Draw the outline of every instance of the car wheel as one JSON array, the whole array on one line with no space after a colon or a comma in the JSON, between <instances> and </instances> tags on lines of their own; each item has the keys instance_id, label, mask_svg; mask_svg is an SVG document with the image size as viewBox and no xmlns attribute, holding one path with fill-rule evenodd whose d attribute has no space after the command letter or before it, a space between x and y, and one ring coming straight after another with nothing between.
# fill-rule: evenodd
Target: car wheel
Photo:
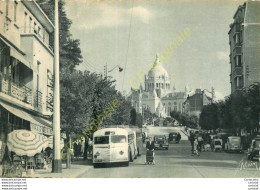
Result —
<instances>
[{"instance_id":1,"label":"car wheel","mask_svg":"<svg viewBox=\"0 0 260 190\"><path fill-rule=\"evenodd\" d=\"M93 165L94 168L99 168L101 166L99 164L95 163Z\"/></svg>"},{"instance_id":2,"label":"car wheel","mask_svg":"<svg viewBox=\"0 0 260 190\"><path fill-rule=\"evenodd\" d=\"M165 149L168 150L168 147Z\"/></svg>"}]
</instances>

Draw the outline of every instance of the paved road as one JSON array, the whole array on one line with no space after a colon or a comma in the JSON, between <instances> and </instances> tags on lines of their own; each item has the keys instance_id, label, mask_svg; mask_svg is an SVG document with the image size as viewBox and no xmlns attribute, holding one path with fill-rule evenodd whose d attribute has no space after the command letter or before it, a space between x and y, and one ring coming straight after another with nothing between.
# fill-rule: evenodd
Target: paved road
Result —
<instances>
[{"instance_id":1,"label":"paved road","mask_svg":"<svg viewBox=\"0 0 260 190\"><path fill-rule=\"evenodd\" d=\"M110 165L103 168L91 168L84 173L77 177L84 177L98 178L102 177L109 178L147 178L151 177L162 178L174 177L183 178L187 177L198 178L203 178L208 177L212 178L241 177L243 178L248 177L260 177L260 171L256 169L257 162L247 162L246 158L246 154L238 154L222 152L202 152L200 157L195 156L195 157L191 155L191 150L190 143L186 140L182 140L180 144L170 144L169 150L158 150L155 152L156 156L156 165L145 165L145 154L139 157L127 167L122 166L118 165ZM158 129L150 129L150 132L157 132Z\"/></svg>"}]
</instances>

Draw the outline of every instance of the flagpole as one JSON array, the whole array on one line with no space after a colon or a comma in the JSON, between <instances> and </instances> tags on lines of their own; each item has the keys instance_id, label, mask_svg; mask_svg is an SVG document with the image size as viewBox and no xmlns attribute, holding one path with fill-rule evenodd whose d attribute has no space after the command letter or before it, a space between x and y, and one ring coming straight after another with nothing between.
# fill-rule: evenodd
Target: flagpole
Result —
<instances>
[{"instance_id":1,"label":"flagpole","mask_svg":"<svg viewBox=\"0 0 260 190\"><path fill-rule=\"evenodd\" d=\"M59 27L58 8L58 0L55 0L55 25L54 44L54 102L53 115L53 119L54 147L54 158L52 166L52 172L55 173L61 173L62 171L62 167L60 151L60 96L59 77Z\"/></svg>"}]
</instances>

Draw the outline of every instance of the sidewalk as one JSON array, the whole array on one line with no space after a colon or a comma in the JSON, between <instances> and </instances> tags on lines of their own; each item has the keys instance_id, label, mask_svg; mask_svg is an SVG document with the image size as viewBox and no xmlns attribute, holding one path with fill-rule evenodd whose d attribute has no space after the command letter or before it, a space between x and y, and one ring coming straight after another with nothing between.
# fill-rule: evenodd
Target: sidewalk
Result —
<instances>
[{"instance_id":1,"label":"sidewalk","mask_svg":"<svg viewBox=\"0 0 260 190\"><path fill-rule=\"evenodd\" d=\"M88 170L93 167L90 161L88 160L79 160L71 163L71 167L70 169L66 169L66 163L62 163L62 173L52 173L52 169L51 168L47 169L35 170L34 175L28 176L25 177L32 178L75 178L82 174Z\"/></svg>"}]
</instances>

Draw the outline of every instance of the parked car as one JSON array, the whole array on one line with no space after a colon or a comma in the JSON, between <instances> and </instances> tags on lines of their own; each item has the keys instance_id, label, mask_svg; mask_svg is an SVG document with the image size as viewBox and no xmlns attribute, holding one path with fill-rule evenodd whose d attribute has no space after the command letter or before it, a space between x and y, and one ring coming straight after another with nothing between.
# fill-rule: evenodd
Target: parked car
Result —
<instances>
[{"instance_id":1,"label":"parked car","mask_svg":"<svg viewBox=\"0 0 260 190\"><path fill-rule=\"evenodd\" d=\"M236 136L230 136L227 138L227 142L225 144L225 150L231 152L231 151L234 152L240 152L242 151L241 138Z\"/></svg>"},{"instance_id":2,"label":"parked car","mask_svg":"<svg viewBox=\"0 0 260 190\"><path fill-rule=\"evenodd\" d=\"M213 151L218 152L216 151L220 151L221 153L222 149L222 145L223 143L222 139L214 139L213 142Z\"/></svg>"},{"instance_id":3,"label":"parked car","mask_svg":"<svg viewBox=\"0 0 260 190\"><path fill-rule=\"evenodd\" d=\"M259 156L260 148L260 138L258 137L254 139L253 138L250 148L248 150L248 160L258 159L259 161L260 154Z\"/></svg>"},{"instance_id":4,"label":"parked car","mask_svg":"<svg viewBox=\"0 0 260 190\"><path fill-rule=\"evenodd\" d=\"M155 149L161 149L159 148L167 149L167 151L169 147L169 143L168 143L165 135L155 135L154 137L154 141Z\"/></svg>"},{"instance_id":5,"label":"parked car","mask_svg":"<svg viewBox=\"0 0 260 190\"><path fill-rule=\"evenodd\" d=\"M170 133L169 134L169 138L168 139L169 143L172 142L174 142L177 136L177 132L172 132Z\"/></svg>"}]
</instances>

